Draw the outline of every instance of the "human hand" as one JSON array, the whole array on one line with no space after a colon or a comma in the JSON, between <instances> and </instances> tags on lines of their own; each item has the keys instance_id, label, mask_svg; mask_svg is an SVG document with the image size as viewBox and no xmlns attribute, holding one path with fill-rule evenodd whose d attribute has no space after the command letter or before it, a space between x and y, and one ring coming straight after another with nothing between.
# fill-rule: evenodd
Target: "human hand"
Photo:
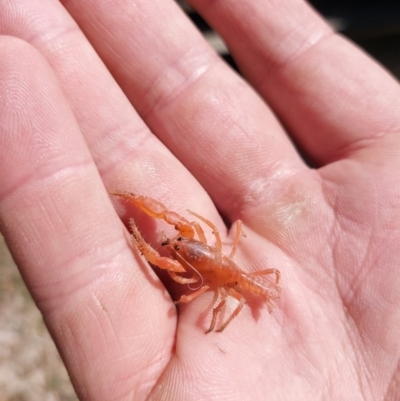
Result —
<instances>
[{"instance_id":1,"label":"human hand","mask_svg":"<svg viewBox=\"0 0 400 401\"><path fill-rule=\"evenodd\" d=\"M399 83L355 47L331 32L330 28L301 1L191 1L223 36L250 85L242 80L217 58L172 1L156 1L64 0L68 13L55 0L1 0L0 31L4 35L0 40L0 172L0 228L58 346L81 400L169 399L330 400L394 400L398 398L399 366L399 252ZM282 292L272 314L251 301L223 333L206 334L214 295L207 292L190 304L179 306L179 317L165 286L132 249L105 189L129 190L154 197L181 214L188 208L210 219L224 232L224 221L243 220L246 234L234 259L246 271L277 267L282 273ZM299 156L287 133L316 168L310 169ZM176 300L175 288L168 288ZM231 238L223 238L228 248Z\"/></svg>"}]
</instances>

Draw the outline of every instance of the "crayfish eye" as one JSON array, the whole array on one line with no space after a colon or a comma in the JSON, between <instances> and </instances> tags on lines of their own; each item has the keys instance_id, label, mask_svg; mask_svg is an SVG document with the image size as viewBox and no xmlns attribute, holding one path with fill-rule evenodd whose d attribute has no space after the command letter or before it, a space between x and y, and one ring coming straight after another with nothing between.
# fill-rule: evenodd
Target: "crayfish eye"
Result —
<instances>
[{"instance_id":1,"label":"crayfish eye","mask_svg":"<svg viewBox=\"0 0 400 401\"><path fill-rule=\"evenodd\" d=\"M175 244L174 248L177 252L178 251L180 250L180 246L176 245Z\"/></svg>"},{"instance_id":2,"label":"crayfish eye","mask_svg":"<svg viewBox=\"0 0 400 401\"><path fill-rule=\"evenodd\" d=\"M178 239L177 237L177 241L182 241L183 239L183 237L179 237Z\"/></svg>"}]
</instances>

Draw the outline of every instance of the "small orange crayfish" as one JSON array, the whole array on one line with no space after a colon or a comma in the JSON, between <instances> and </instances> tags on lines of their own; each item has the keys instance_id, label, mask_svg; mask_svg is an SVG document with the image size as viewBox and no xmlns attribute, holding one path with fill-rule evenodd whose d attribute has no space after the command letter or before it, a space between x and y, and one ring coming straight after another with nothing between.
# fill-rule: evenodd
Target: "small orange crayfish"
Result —
<instances>
[{"instance_id":1,"label":"small orange crayfish","mask_svg":"<svg viewBox=\"0 0 400 401\"><path fill-rule=\"evenodd\" d=\"M144 240L133 219L130 219L130 226L132 233L132 239L135 246L150 263L166 270L174 281L182 284L201 283L199 288L189 295L182 295L176 303L186 303L190 302L212 287L218 289L220 296L220 301L213 310L213 314L210 326L206 333L213 331L215 327L219 313L225 305L228 296L235 298L239 303L227 319L216 331L221 333L239 313L243 307L246 298L239 291L244 290L264 298L270 311L272 310L271 300L277 297L277 286L280 276L279 270L273 268L250 273L243 272L232 260L237 248L242 231L240 219L236 223L236 234L232 250L229 257L222 254L222 245L220 235L216 226L205 218L193 212L187 211L211 228L216 240L215 247L208 245L203 229L197 221L191 222L178 214L167 209L162 203L149 197L126 192L111 191L110 194L121 197L132 203L148 215L156 219L162 219L169 224L173 225L179 233L176 237L165 239L161 245L167 249L171 257L162 256ZM254 276L276 274L275 285L268 288L255 281ZM194 272L193 277L183 277L178 273Z\"/></svg>"}]
</instances>

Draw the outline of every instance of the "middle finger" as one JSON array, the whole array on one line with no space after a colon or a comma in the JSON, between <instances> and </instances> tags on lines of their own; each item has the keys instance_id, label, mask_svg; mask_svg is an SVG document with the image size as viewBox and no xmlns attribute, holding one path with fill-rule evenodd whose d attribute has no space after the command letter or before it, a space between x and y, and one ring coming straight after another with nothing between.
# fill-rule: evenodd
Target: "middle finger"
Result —
<instances>
[{"instance_id":1,"label":"middle finger","mask_svg":"<svg viewBox=\"0 0 400 401\"><path fill-rule=\"evenodd\" d=\"M194 175L211 195L220 210L234 219L239 217L243 199L254 199L263 193L270 177L278 171L282 180L305 168L276 118L255 92L215 54L173 1L150 1L138 0L119 3L118 8L111 0L72 0L65 3L68 9L90 40L138 112L152 130L174 153Z\"/></svg>"}]
</instances>

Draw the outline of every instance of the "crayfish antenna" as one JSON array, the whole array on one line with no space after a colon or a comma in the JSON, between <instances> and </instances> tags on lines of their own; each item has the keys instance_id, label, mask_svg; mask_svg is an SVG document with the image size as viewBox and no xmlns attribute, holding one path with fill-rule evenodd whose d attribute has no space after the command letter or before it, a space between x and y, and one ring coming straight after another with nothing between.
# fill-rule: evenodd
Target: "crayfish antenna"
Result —
<instances>
[{"instance_id":1,"label":"crayfish antenna","mask_svg":"<svg viewBox=\"0 0 400 401\"><path fill-rule=\"evenodd\" d=\"M188 284L188 288L192 290L197 290L201 287L202 287L204 283L204 279L202 275L200 273L194 266L184 259L181 255L177 253L176 256L181 259L184 263L185 264L189 266L200 278L200 283L197 287L193 288L192 288L190 284Z\"/></svg>"}]
</instances>

